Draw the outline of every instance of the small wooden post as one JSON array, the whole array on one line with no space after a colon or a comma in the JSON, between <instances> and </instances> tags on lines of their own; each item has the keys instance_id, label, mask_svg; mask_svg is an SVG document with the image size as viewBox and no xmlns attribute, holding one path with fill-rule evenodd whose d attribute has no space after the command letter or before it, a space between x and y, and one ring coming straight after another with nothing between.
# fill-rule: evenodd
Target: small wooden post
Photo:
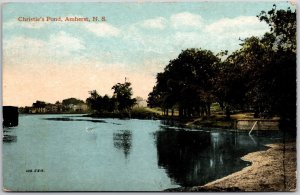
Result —
<instances>
[{"instance_id":1,"label":"small wooden post","mask_svg":"<svg viewBox=\"0 0 300 195\"><path fill-rule=\"evenodd\" d=\"M258 121L255 121L255 122L250 131L249 134L250 135L256 125Z\"/></svg>"}]
</instances>

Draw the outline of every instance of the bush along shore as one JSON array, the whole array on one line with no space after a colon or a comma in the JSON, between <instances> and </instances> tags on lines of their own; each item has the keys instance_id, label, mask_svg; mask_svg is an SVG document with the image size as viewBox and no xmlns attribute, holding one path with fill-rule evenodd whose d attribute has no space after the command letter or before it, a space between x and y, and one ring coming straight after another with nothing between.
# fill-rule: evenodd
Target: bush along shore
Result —
<instances>
[{"instance_id":1,"label":"bush along shore","mask_svg":"<svg viewBox=\"0 0 300 195\"><path fill-rule=\"evenodd\" d=\"M146 108L136 108L128 112L96 112L89 114L83 116L98 118L110 118L127 119L148 119L155 120L164 119L164 117L158 113L153 112L149 110Z\"/></svg>"}]
</instances>

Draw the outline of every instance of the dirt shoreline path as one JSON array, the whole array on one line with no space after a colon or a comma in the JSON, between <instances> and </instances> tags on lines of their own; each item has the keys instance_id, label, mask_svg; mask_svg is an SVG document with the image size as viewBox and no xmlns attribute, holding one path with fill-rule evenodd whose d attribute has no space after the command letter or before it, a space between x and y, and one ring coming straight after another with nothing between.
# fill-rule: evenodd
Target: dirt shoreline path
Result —
<instances>
[{"instance_id":1,"label":"dirt shoreline path","mask_svg":"<svg viewBox=\"0 0 300 195\"><path fill-rule=\"evenodd\" d=\"M269 149L265 151L261 151L249 153L241 159L252 162L252 165L232 174L225 177L206 184L202 186L198 186L189 188L170 189L166 191L208 191L212 192L217 191L238 191L261 192L280 191L284 192L286 191L290 192L292 191L296 191L296 169L297 165L296 154L296 142L290 142L285 144L285 148L283 144L273 144L267 145Z\"/></svg>"}]
</instances>

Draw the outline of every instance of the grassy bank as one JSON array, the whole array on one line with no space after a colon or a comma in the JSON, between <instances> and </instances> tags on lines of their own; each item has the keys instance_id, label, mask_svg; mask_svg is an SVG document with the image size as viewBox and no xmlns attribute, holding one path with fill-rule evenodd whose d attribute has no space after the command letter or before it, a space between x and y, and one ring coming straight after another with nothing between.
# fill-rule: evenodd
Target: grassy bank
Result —
<instances>
[{"instance_id":1,"label":"grassy bank","mask_svg":"<svg viewBox=\"0 0 300 195\"><path fill-rule=\"evenodd\" d=\"M227 118L224 113L224 112L219 109L215 109L212 111L210 116L205 116L201 117L197 116L186 118L180 118L176 112L172 117L169 112L169 116L164 115L161 109L157 108L139 107L135 107L129 112L95 112L91 114L85 115L88 116L98 118L108 118L131 119L137 119L160 120L164 120L172 123L191 128L212 128L231 129L235 129L237 124L237 120L242 119L254 119L253 113L249 112L237 112L231 114L230 118Z\"/></svg>"},{"instance_id":2,"label":"grassy bank","mask_svg":"<svg viewBox=\"0 0 300 195\"><path fill-rule=\"evenodd\" d=\"M235 128L236 122L239 119L253 119L253 113L249 112L237 113L231 115L229 119L228 119L222 111L216 111L212 113L211 116L206 116L202 117L194 118L190 120L185 123L187 126L194 127L192 126L199 127L207 127L218 128L231 129Z\"/></svg>"}]
</instances>

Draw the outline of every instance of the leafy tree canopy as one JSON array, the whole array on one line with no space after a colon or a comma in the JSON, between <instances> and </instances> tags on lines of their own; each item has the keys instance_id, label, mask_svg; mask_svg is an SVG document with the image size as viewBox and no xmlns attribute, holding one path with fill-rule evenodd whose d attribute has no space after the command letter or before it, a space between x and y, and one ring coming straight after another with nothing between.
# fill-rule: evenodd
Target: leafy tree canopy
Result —
<instances>
[{"instance_id":1,"label":"leafy tree canopy","mask_svg":"<svg viewBox=\"0 0 300 195\"><path fill-rule=\"evenodd\" d=\"M68 105L72 104L75 105L84 103L84 101L79 99L73 98L68 98L63 100L62 99L62 104L67 106Z\"/></svg>"},{"instance_id":2,"label":"leafy tree canopy","mask_svg":"<svg viewBox=\"0 0 300 195\"><path fill-rule=\"evenodd\" d=\"M131 84L130 82L127 82L123 83L118 83L111 88L114 90L113 96L116 100L118 103L118 110L121 111L129 111L134 104L136 103L136 99L132 98L131 98L133 94Z\"/></svg>"}]
</instances>

